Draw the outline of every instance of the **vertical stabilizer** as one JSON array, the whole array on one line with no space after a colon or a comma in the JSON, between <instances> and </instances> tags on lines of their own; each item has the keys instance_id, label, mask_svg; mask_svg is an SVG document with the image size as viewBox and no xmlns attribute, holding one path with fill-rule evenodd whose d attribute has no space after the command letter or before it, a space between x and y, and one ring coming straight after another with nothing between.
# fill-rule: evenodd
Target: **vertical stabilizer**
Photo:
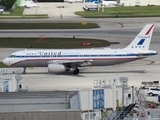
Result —
<instances>
[{"instance_id":1,"label":"vertical stabilizer","mask_svg":"<svg viewBox=\"0 0 160 120\"><path fill-rule=\"evenodd\" d=\"M135 50L140 50L138 49L144 50L148 50L150 45L150 42L151 40L154 27L154 24L147 24L141 31L134 39L125 49L132 50L132 49Z\"/></svg>"}]
</instances>

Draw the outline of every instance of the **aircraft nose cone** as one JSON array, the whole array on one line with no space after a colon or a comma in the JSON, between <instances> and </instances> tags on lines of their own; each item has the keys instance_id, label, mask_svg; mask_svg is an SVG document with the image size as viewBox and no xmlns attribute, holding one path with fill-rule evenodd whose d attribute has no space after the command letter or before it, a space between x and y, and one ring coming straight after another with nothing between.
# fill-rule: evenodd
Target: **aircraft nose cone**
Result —
<instances>
[{"instance_id":1,"label":"aircraft nose cone","mask_svg":"<svg viewBox=\"0 0 160 120\"><path fill-rule=\"evenodd\" d=\"M7 58L6 57L3 61L3 64L7 65L8 66L9 66L9 62Z\"/></svg>"}]
</instances>

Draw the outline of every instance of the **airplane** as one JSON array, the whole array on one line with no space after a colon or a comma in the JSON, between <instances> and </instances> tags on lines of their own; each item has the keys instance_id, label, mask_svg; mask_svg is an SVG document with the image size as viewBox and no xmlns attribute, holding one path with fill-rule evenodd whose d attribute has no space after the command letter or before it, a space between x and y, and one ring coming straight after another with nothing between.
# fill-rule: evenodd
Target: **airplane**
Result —
<instances>
[{"instance_id":1,"label":"airplane","mask_svg":"<svg viewBox=\"0 0 160 120\"><path fill-rule=\"evenodd\" d=\"M73 69L73 74L77 75L78 73L79 75L79 67L94 66L106 66L125 63L128 62L141 59L158 54L157 51L151 50L149 50L149 48L153 31L154 27L154 24L147 24L141 31L127 47L120 49L102 48L104 49L92 49L94 48L88 49L43 49L27 50L27 49L15 52L3 60L3 63L6 65L16 67L23 67L24 69L23 74L26 74L26 67L48 67L48 72L55 73L61 73Z\"/></svg>"}]
</instances>

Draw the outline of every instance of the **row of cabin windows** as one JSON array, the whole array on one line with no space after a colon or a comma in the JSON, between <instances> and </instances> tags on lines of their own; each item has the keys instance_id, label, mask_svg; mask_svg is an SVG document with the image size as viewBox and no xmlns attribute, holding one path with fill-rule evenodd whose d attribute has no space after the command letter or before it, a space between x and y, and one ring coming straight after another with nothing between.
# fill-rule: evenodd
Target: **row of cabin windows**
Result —
<instances>
[{"instance_id":1,"label":"row of cabin windows","mask_svg":"<svg viewBox=\"0 0 160 120\"><path fill-rule=\"evenodd\" d=\"M116 55L112 54L113 55L56 55L48 56L50 55L40 56L34 56L30 55L26 56L18 56L12 55L9 57L103 57L116 56L128 56L127 54L120 54ZM135 54L130 54L129 56L132 56Z\"/></svg>"}]
</instances>

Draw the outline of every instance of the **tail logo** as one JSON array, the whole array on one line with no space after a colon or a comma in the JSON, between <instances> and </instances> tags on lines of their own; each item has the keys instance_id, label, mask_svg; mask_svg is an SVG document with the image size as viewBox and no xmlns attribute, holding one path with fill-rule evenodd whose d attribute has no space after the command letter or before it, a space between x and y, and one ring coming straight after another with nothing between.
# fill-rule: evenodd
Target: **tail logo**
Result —
<instances>
[{"instance_id":1,"label":"tail logo","mask_svg":"<svg viewBox=\"0 0 160 120\"><path fill-rule=\"evenodd\" d=\"M141 39L138 43L137 45L142 45L144 43L145 39Z\"/></svg>"},{"instance_id":2,"label":"tail logo","mask_svg":"<svg viewBox=\"0 0 160 120\"><path fill-rule=\"evenodd\" d=\"M142 35L139 36L140 40L141 39L137 44L138 45L143 45L144 42L146 38L150 38L150 35L149 34L152 29L154 25L154 23L145 34L144 36Z\"/></svg>"}]
</instances>

